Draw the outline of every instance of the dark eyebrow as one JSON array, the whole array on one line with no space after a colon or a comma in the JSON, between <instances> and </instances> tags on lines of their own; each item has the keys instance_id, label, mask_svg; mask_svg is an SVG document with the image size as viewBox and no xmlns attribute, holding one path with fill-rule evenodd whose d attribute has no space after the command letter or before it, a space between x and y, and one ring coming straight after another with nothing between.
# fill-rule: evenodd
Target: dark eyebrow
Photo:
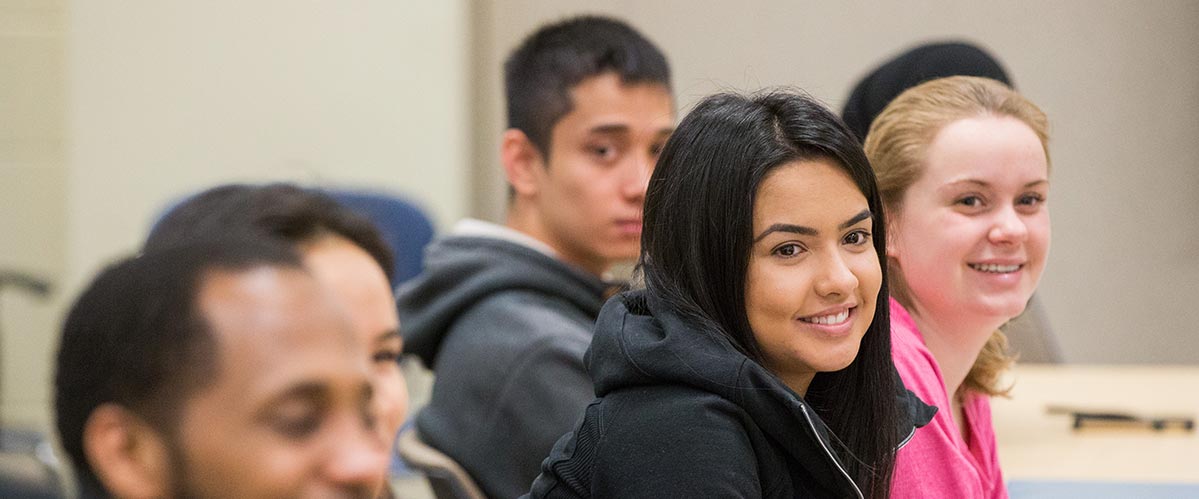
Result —
<instances>
[{"instance_id":1,"label":"dark eyebrow","mask_svg":"<svg viewBox=\"0 0 1199 499\"><path fill-rule=\"evenodd\" d=\"M845 229L857 224L858 223L867 219L869 219L873 216L870 210L866 209L851 218L847 221L838 226L839 229Z\"/></svg>"},{"instance_id":2,"label":"dark eyebrow","mask_svg":"<svg viewBox=\"0 0 1199 499\"><path fill-rule=\"evenodd\" d=\"M772 225L766 229L753 240L755 244L770 234L776 232L785 232L811 236L815 236L819 234L818 230L808 227L799 225L778 223ZM860 212L838 226L839 229L846 229L864 220L872 218L872 214L868 208Z\"/></svg>"},{"instance_id":3,"label":"dark eyebrow","mask_svg":"<svg viewBox=\"0 0 1199 499\"><path fill-rule=\"evenodd\" d=\"M767 228L754 239L752 243L757 243L762 239L774 232L785 232L813 236L818 235L818 230L801 225L776 223Z\"/></svg>"},{"instance_id":4,"label":"dark eyebrow","mask_svg":"<svg viewBox=\"0 0 1199 499\"><path fill-rule=\"evenodd\" d=\"M376 336L375 341L378 342L389 340L393 338L401 337L401 332L397 329L393 329L384 332Z\"/></svg>"},{"instance_id":5,"label":"dark eyebrow","mask_svg":"<svg viewBox=\"0 0 1199 499\"><path fill-rule=\"evenodd\" d=\"M320 381L302 381L291 386L281 393L271 398L264 406L268 408L293 400L311 401L320 404L328 404L333 395L328 384ZM374 395L374 388L369 381L363 380L359 383L357 396L369 399Z\"/></svg>"},{"instance_id":6,"label":"dark eyebrow","mask_svg":"<svg viewBox=\"0 0 1199 499\"><path fill-rule=\"evenodd\" d=\"M626 125L620 124L602 124L591 128L588 133L607 134L612 134L627 133L630 128Z\"/></svg>"},{"instance_id":7,"label":"dark eyebrow","mask_svg":"<svg viewBox=\"0 0 1199 499\"><path fill-rule=\"evenodd\" d=\"M282 392L270 398L262 407L269 408L290 400L303 400L314 401L318 403L323 403L328 400L329 394L328 387L318 381L303 381L290 386Z\"/></svg>"}]
</instances>

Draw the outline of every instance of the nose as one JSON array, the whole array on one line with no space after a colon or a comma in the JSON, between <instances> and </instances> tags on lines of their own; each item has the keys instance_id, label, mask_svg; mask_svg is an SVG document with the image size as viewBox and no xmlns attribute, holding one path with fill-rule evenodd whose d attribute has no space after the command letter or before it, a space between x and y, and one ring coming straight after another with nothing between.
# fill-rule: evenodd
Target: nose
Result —
<instances>
[{"instance_id":1,"label":"nose","mask_svg":"<svg viewBox=\"0 0 1199 499\"><path fill-rule=\"evenodd\" d=\"M325 467L325 476L332 487L338 489L375 493L385 482L388 463L389 442L385 442L380 432L363 424L361 420L345 422L341 427L345 430L330 439L334 447L326 456Z\"/></svg>"},{"instance_id":2,"label":"nose","mask_svg":"<svg viewBox=\"0 0 1199 499\"><path fill-rule=\"evenodd\" d=\"M396 371L385 373L399 379L385 380L376 380L375 388L371 403L371 408L377 419L376 430L389 444L394 443L398 434L398 429L404 420L407 410L408 393L401 371L397 369Z\"/></svg>"},{"instance_id":3,"label":"nose","mask_svg":"<svg viewBox=\"0 0 1199 499\"><path fill-rule=\"evenodd\" d=\"M647 152L636 155L631 159L629 167L629 172L622 185L622 193L627 199L635 201L642 201L648 186L649 179L655 166L654 157Z\"/></svg>"},{"instance_id":4,"label":"nose","mask_svg":"<svg viewBox=\"0 0 1199 499\"><path fill-rule=\"evenodd\" d=\"M831 298L843 298L850 295L858 286L859 282L857 277L847 263L844 256L838 251L829 251L829 257L825 259L822 271L816 282L815 289L819 296Z\"/></svg>"},{"instance_id":5,"label":"nose","mask_svg":"<svg viewBox=\"0 0 1199 499\"><path fill-rule=\"evenodd\" d=\"M988 239L995 244L1015 244L1023 242L1028 237L1028 228L1023 219L1016 211L1014 206L1007 206L997 212L995 220L993 225L988 233Z\"/></svg>"}]
</instances>

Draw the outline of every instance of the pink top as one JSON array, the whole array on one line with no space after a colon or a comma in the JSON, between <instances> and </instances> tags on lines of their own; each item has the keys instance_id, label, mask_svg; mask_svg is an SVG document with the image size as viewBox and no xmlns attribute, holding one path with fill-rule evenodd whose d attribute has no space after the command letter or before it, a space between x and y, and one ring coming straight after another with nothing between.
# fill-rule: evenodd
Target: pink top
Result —
<instances>
[{"instance_id":1,"label":"pink top","mask_svg":"<svg viewBox=\"0 0 1199 499\"><path fill-rule=\"evenodd\" d=\"M890 304L893 360L906 387L927 403L938 407L938 412L927 426L917 429L912 439L898 452L892 486L892 498L1004 498L1008 496L999 465L989 402L986 396L972 393L966 396L963 409L968 434L964 440L952 418L949 398L940 369L910 314L892 297Z\"/></svg>"}]
</instances>

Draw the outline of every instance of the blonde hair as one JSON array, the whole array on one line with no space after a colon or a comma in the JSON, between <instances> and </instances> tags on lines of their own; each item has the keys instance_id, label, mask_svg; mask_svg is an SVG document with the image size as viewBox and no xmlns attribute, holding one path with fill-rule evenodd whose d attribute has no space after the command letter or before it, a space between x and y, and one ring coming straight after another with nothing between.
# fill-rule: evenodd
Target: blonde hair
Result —
<instances>
[{"instance_id":1,"label":"blonde hair","mask_svg":"<svg viewBox=\"0 0 1199 499\"><path fill-rule=\"evenodd\" d=\"M987 78L956 76L929 81L907 90L894 99L871 124L864 146L867 155L875 171L881 196L889 219L902 208L902 202L908 189L923 173L928 146L943 127L958 120L981 116L1005 116L1019 120L1029 127L1040 139L1048 163L1048 119L1036 105L1002 83ZM1001 375L1016 359L1007 352L1007 340L1001 331L995 331L978 355L962 387L991 396L1006 395L1008 388L999 386ZM892 295L906 307L911 308L912 300L902 273L896 264L888 259L888 270Z\"/></svg>"}]
</instances>

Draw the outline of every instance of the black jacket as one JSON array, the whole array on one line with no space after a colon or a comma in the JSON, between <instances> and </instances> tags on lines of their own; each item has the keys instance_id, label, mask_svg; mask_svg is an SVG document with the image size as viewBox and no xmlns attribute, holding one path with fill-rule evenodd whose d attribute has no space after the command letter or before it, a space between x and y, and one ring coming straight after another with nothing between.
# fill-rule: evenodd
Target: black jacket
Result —
<instances>
[{"instance_id":1,"label":"black jacket","mask_svg":"<svg viewBox=\"0 0 1199 499\"><path fill-rule=\"evenodd\" d=\"M577 429L561 438L542 465L542 472L532 486L531 497L860 497L861 493L832 454L829 431L811 407L772 374L737 351L724 337L695 329L643 291L633 291L611 299L601 312L587 360L598 398L589 405ZM936 410L902 389L902 427L890 430L906 436L929 421Z\"/></svg>"}]
</instances>

